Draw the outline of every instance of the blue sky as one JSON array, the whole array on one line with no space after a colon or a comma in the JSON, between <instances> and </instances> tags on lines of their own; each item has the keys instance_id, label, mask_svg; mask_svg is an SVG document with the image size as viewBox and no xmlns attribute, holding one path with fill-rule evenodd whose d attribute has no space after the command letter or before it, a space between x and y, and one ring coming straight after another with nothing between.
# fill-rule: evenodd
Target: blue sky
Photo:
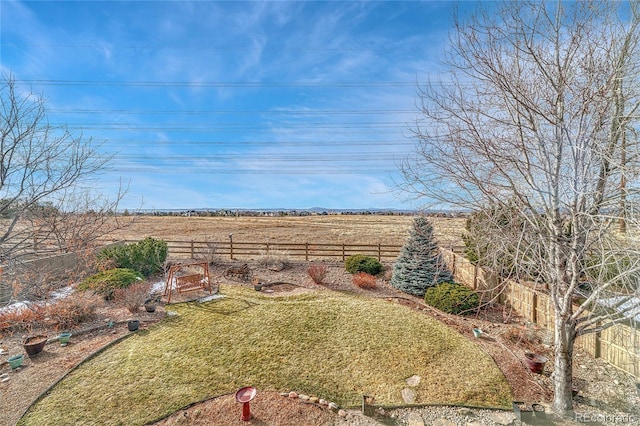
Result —
<instances>
[{"instance_id":1,"label":"blue sky","mask_svg":"<svg viewBox=\"0 0 640 426\"><path fill-rule=\"evenodd\" d=\"M438 69L438 58L445 47L454 3L430 1L272 1L268 2L216 1L1 1L1 72L11 73L20 86L45 96L51 124L64 124L103 144L104 151L115 156L94 188L111 197L121 180L130 187L120 208L168 209L199 208L402 208L420 207L393 188L399 178L398 164L413 148L408 130L416 116L416 84L425 82Z\"/></svg>"}]
</instances>

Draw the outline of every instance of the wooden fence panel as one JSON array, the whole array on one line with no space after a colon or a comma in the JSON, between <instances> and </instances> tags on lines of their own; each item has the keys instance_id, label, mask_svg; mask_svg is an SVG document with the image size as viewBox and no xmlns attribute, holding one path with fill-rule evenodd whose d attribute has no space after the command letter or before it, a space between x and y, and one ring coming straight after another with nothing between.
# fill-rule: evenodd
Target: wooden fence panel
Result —
<instances>
[{"instance_id":1,"label":"wooden fence panel","mask_svg":"<svg viewBox=\"0 0 640 426\"><path fill-rule=\"evenodd\" d=\"M602 356L605 360L619 368L640 378L640 330L631 327L625 324L617 324L606 329L601 334L601 350Z\"/></svg>"},{"instance_id":2,"label":"wooden fence panel","mask_svg":"<svg viewBox=\"0 0 640 426\"><path fill-rule=\"evenodd\" d=\"M542 327L553 330L554 324L554 318L551 299L548 294L530 283L519 283L512 280L506 280L502 282L495 281L494 277L475 267L464 257L445 249L443 254L450 264L455 264L454 275L457 281L471 288L479 290L486 289L490 285L494 285L501 290L500 299L501 303L507 302L513 307L515 312ZM575 345L595 357L601 357L610 364L640 379L640 329L624 324L618 324L598 333L593 333L578 337Z\"/></svg>"},{"instance_id":3,"label":"wooden fence panel","mask_svg":"<svg viewBox=\"0 0 640 426\"><path fill-rule=\"evenodd\" d=\"M553 312L553 307L552 303L551 298L548 294L541 292L537 292L536 320L537 324L542 327L550 330L554 330L554 322L555 320Z\"/></svg>"},{"instance_id":4,"label":"wooden fence panel","mask_svg":"<svg viewBox=\"0 0 640 426\"><path fill-rule=\"evenodd\" d=\"M591 333L579 336L576 340L575 345L576 347L580 348L595 358L601 357L600 338L600 333Z\"/></svg>"}]
</instances>

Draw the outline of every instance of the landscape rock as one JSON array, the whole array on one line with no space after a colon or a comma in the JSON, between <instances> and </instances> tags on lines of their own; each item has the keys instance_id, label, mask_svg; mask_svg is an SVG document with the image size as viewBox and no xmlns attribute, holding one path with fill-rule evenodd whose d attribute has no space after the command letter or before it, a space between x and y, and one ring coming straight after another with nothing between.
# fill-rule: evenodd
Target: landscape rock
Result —
<instances>
[{"instance_id":1,"label":"landscape rock","mask_svg":"<svg viewBox=\"0 0 640 426\"><path fill-rule=\"evenodd\" d=\"M298 398L298 394L296 392L292 391L288 393L288 397L293 399Z\"/></svg>"},{"instance_id":2,"label":"landscape rock","mask_svg":"<svg viewBox=\"0 0 640 426\"><path fill-rule=\"evenodd\" d=\"M404 401L404 402L409 404L414 402L415 400L416 394L412 389L408 388L404 388L402 391L402 397Z\"/></svg>"},{"instance_id":3,"label":"landscape rock","mask_svg":"<svg viewBox=\"0 0 640 426\"><path fill-rule=\"evenodd\" d=\"M514 421L516 418L515 414L511 412L492 412L489 417L496 423L500 425L511 425Z\"/></svg>"},{"instance_id":4,"label":"landscape rock","mask_svg":"<svg viewBox=\"0 0 640 426\"><path fill-rule=\"evenodd\" d=\"M314 396L313 396L309 398L309 402L313 403L317 403L319 402L319 398Z\"/></svg>"},{"instance_id":5,"label":"landscape rock","mask_svg":"<svg viewBox=\"0 0 640 426\"><path fill-rule=\"evenodd\" d=\"M329 402L327 400L323 399L319 399L319 404L323 406L328 406L329 404Z\"/></svg>"},{"instance_id":6,"label":"landscape rock","mask_svg":"<svg viewBox=\"0 0 640 426\"><path fill-rule=\"evenodd\" d=\"M421 378L419 375L414 375L410 377L406 380L406 382L407 384L412 387L415 387L419 385Z\"/></svg>"},{"instance_id":7,"label":"landscape rock","mask_svg":"<svg viewBox=\"0 0 640 426\"><path fill-rule=\"evenodd\" d=\"M339 407L337 404L333 402L329 402L328 407L332 410L336 411L340 408Z\"/></svg>"},{"instance_id":8,"label":"landscape rock","mask_svg":"<svg viewBox=\"0 0 640 426\"><path fill-rule=\"evenodd\" d=\"M300 399L304 401L307 401L311 398L307 395L303 394L299 394L298 397Z\"/></svg>"},{"instance_id":9,"label":"landscape rock","mask_svg":"<svg viewBox=\"0 0 640 426\"><path fill-rule=\"evenodd\" d=\"M407 416L406 421L407 426L425 426L425 424L421 416L417 413L416 412L412 412Z\"/></svg>"},{"instance_id":10,"label":"landscape rock","mask_svg":"<svg viewBox=\"0 0 640 426\"><path fill-rule=\"evenodd\" d=\"M456 426L456 423L450 420L443 418L438 418L433 422L433 426Z\"/></svg>"},{"instance_id":11,"label":"landscape rock","mask_svg":"<svg viewBox=\"0 0 640 426\"><path fill-rule=\"evenodd\" d=\"M339 416L345 418L347 414L345 410L341 409L338 412L338 414Z\"/></svg>"}]
</instances>

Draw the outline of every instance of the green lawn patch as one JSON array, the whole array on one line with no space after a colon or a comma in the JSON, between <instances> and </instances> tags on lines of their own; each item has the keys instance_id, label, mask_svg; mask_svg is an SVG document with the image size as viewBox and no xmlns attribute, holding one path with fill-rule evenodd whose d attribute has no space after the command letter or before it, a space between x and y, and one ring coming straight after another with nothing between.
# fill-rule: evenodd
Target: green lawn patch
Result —
<instances>
[{"instance_id":1,"label":"green lawn patch","mask_svg":"<svg viewBox=\"0 0 640 426\"><path fill-rule=\"evenodd\" d=\"M511 395L507 382L490 357L467 339L436 321L405 307L380 300L325 291L286 297L267 297L248 288L222 287L225 298L202 304L194 303L171 306L180 316L168 318L160 324L118 343L76 369L28 411L19 424L24 425L60 424L129 425L144 424L164 416L190 403L218 395L231 393L243 386L251 385L263 390L296 391L321 397L345 406L354 406L360 403L362 394L374 396L377 404L393 405L404 404L400 392L407 386L406 379L415 374L423 378L415 389L417 404L434 403L510 407Z\"/></svg>"}]
</instances>

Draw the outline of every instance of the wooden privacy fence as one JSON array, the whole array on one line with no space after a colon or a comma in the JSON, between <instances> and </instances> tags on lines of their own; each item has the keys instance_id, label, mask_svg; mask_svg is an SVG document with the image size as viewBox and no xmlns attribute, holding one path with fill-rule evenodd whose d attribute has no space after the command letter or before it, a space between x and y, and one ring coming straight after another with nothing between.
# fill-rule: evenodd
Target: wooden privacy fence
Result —
<instances>
[{"instance_id":1,"label":"wooden privacy fence","mask_svg":"<svg viewBox=\"0 0 640 426\"><path fill-rule=\"evenodd\" d=\"M554 320L551 298L542 286L529 283L519 283L512 280L502 279L496 275L487 272L470 263L465 257L450 250L443 250L443 254L447 263L453 270L454 275L457 281L488 296L496 297L500 303L509 304L517 314L546 329L553 330ZM616 367L640 379L640 329L626 324L616 324L601 332L584 335L577 338L576 345L595 357L599 357Z\"/></svg>"},{"instance_id":2,"label":"wooden privacy fence","mask_svg":"<svg viewBox=\"0 0 640 426\"><path fill-rule=\"evenodd\" d=\"M292 243L262 242L210 241L197 241L193 240L173 241L166 240L170 258L188 258L195 259L213 255L227 257L232 260L239 259L249 259L268 254L285 254L290 257L304 258L306 261L319 259L336 258L343 261L353 254L361 254L377 258L379 261L388 260L394 260L400 253L402 245L374 244L339 243ZM128 239L126 243L137 242Z\"/></svg>"}]
</instances>

